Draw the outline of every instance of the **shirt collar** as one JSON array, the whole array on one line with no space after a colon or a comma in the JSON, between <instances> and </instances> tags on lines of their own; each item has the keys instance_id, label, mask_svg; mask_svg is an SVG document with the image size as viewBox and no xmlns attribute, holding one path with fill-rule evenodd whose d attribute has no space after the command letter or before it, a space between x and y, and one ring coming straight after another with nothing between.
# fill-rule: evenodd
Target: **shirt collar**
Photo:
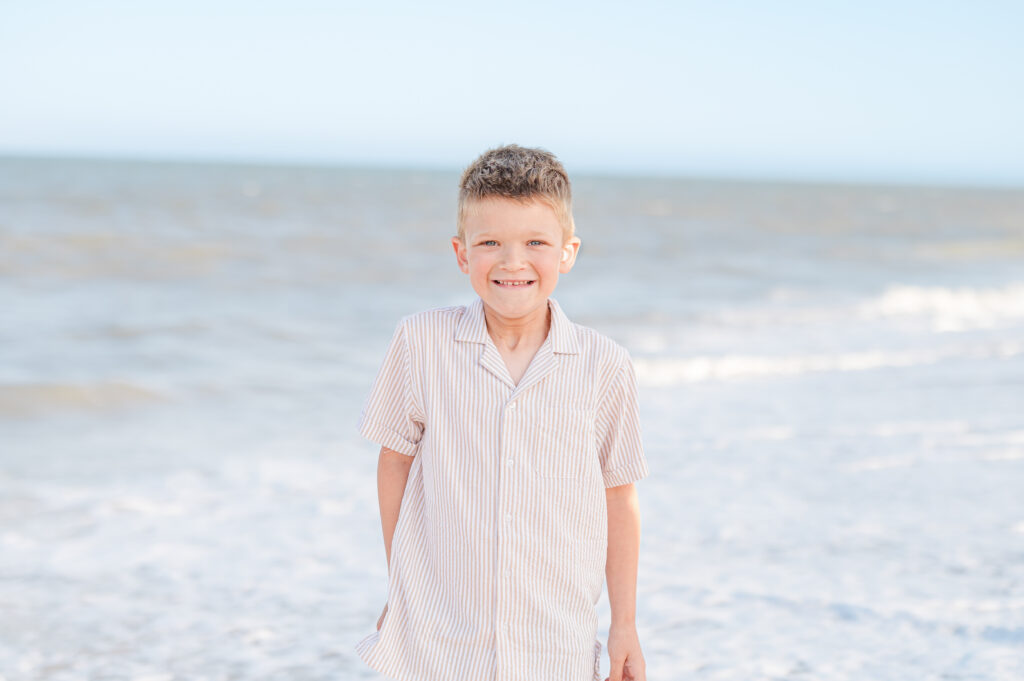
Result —
<instances>
[{"instance_id":1,"label":"shirt collar","mask_svg":"<svg viewBox=\"0 0 1024 681\"><path fill-rule=\"evenodd\" d=\"M549 341L553 352L567 354L578 354L580 350L579 344L573 323L568 318L554 298L548 297L548 304L551 314L551 324L548 337L545 342ZM486 323L482 299L478 295L475 300L467 306L465 311L458 321L455 331L455 340L482 343L487 343L490 339L487 332Z\"/></svg>"}]
</instances>

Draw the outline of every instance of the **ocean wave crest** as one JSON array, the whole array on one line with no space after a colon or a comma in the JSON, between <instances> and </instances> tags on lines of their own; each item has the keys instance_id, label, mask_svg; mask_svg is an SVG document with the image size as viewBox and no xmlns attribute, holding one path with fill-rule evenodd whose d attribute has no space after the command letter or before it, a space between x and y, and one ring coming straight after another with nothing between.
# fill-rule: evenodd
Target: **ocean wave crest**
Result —
<instances>
[{"instance_id":1,"label":"ocean wave crest","mask_svg":"<svg viewBox=\"0 0 1024 681\"><path fill-rule=\"evenodd\" d=\"M650 386L666 386L720 380L740 380L764 377L794 375L816 372L862 371L871 369L908 367L935 363L951 358L1005 358L1024 354L1024 344L1008 341L973 346L901 351L870 351L778 356L735 355L681 357L637 357L633 359L638 382Z\"/></svg>"},{"instance_id":2,"label":"ocean wave crest","mask_svg":"<svg viewBox=\"0 0 1024 681\"><path fill-rule=\"evenodd\" d=\"M982 289L969 287L951 288L900 285L889 287L880 296L867 300L856 307L859 318L868 319L903 317L927 317L934 331L959 331L1000 327L1007 322L1014 322L1024 319L1024 282L1015 282L1002 287Z\"/></svg>"}]
</instances>

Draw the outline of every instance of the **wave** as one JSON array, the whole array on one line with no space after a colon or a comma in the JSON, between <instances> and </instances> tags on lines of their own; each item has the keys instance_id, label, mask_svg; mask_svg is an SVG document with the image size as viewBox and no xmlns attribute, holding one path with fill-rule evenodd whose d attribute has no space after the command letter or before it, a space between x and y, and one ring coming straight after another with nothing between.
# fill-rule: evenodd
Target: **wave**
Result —
<instances>
[{"instance_id":1,"label":"wave","mask_svg":"<svg viewBox=\"0 0 1024 681\"><path fill-rule=\"evenodd\" d=\"M879 296L863 302L856 307L856 314L862 319L909 317L927 317L934 331L958 331L999 327L1003 323L1024 319L1024 282L1014 282L1003 287L983 289L967 287L956 288L911 286L901 285L889 287Z\"/></svg>"},{"instance_id":2,"label":"wave","mask_svg":"<svg viewBox=\"0 0 1024 681\"><path fill-rule=\"evenodd\" d=\"M780 356L737 355L701 356L682 358L637 357L633 359L638 382L648 386L666 386L720 380L732 380L774 376L797 375L814 372L861 371L882 368L898 368L932 364L951 358L970 359L1006 358L1024 354L1024 344L1007 341L969 347L953 347L930 350L895 351L873 351Z\"/></svg>"},{"instance_id":3,"label":"wave","mask_svg":"<svg viewBox=\"0 0 1024 681\"><path fill-rule=\"evenodd\" d=\"M801 288L777 287L771 290L766 300L746 305L725 303L717 306L706 306L691 317L690 326L684 332L691 333L693 324L714 329L759 329L788 326L846 325L859 322L891 322L897 324L907 321L923 324L930 331L942 332L996 329L1016 326L1024 322L1024 282L1012 282L1002 286L990 287L952 287L893 284L872 295L847 299ZM639 342L657 342L663 328L635 332Z\"/></svg>"}]
</instances>

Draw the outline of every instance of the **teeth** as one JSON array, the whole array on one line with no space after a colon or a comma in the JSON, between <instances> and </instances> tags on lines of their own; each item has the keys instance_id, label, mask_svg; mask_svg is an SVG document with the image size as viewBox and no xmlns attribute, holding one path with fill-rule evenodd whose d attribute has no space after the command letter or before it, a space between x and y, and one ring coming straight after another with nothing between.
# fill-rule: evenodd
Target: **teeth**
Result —
<instances>
[{"instance_id":1,"label":"teeth","mask_svg":"<svg viewBox=\"0 0 1024 681\"><path fill-rule=\"evenodd\" d=\"M499 283L503 285L520 286L527 285L530 283L525 281L521 282L501 281L499 279Z\"/></svg>"}]
</instances>

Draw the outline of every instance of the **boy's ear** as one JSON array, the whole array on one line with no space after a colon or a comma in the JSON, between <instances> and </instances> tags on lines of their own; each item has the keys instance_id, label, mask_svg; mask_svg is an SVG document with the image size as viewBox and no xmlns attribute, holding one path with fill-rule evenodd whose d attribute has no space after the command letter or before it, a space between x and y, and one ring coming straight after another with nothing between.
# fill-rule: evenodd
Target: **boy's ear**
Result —
<instances>
[{"instance_id":1,"label":"boy's ear","mask_svg":"<svg viewBox=\"0 0 1024 681\"><path fill-rule=\"evenodd\" d=\"M559 268L559 273L566 273L570 271L575 261L582 240L578 236L574 236L567 241L563 247Z\"/></svg>"},{"instance_id":2,"label":"boy's ear","mask_svg":"<svg viewBox=\"0 0 1024 681\"><path fill-rule=\"evenodd\" d=\"M457 236L452 236L451 241L456 257L458 265L461 271L468 274L469 273L468 262L465 246L461 239Z\"/></svg>"}]
</instances>

